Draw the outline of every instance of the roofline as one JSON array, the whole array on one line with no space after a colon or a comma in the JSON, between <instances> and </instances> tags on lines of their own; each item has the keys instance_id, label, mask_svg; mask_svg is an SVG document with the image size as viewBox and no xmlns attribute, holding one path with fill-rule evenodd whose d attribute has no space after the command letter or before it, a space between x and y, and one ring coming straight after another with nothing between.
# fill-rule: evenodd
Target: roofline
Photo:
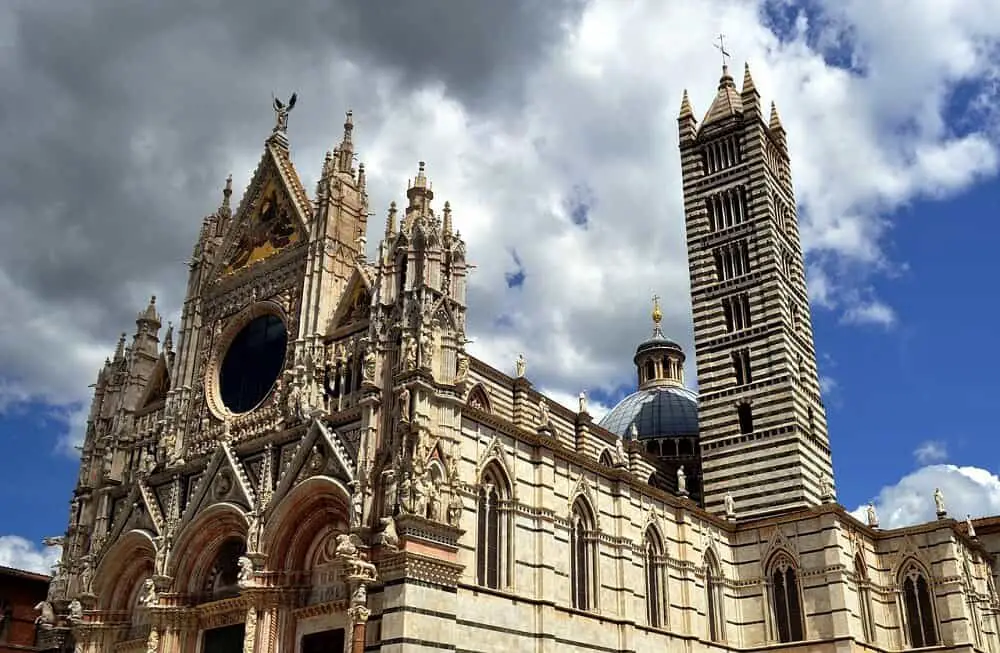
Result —
<instances>
[{"instance_id":1,"label":"roofline","mask_svg":"<svg viewBox=\"0 0 1000 653\"><path fill-rule=\"evenodd\" d=\"M22 578L29 580L33 580L47 583L51 581L51 576L26 570L10 567L0 565L0 575L12 576Z\"/></svg>"}]
</instances>

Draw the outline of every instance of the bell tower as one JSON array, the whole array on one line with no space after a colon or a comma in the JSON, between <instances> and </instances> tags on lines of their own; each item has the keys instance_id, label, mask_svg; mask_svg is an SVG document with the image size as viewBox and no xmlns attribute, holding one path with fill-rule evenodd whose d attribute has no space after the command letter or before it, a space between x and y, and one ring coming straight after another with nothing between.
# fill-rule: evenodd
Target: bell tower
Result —
<instances>
[{"instance_id":1,"label":"bell tower","mask_svg":"<svg viewBox=\"0 0 1000 653\"><path fill-rule=\"evenodd\" d=\"M727 493L732 496L740 519L761 517L830 500L833 472L823 403L821 399L800 239L785 131L773 104L766 120L748 65L739 91L724 61L722 75L713 102L699 125L685 90L678 120L699 391L700 440L706 509L721 514Z\"/></svg>"}]
</instances>

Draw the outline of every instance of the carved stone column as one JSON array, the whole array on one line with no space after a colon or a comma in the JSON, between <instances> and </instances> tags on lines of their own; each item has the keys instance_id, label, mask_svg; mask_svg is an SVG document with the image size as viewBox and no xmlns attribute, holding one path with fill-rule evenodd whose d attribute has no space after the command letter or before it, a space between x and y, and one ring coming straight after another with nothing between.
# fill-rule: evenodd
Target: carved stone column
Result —
<instances>
[{"instance_id":1,"label":"carved stone column","mask_svg":"<svg viewBox=\"0 0 1000 653\"><path fill-rule=\"evenodd\" d=\"M255 653L256 648L258 617L258 610L256 605L252 604L247 608L245 619L245 629L243 649L244 653Z\"/></svg>"}]
</instances>

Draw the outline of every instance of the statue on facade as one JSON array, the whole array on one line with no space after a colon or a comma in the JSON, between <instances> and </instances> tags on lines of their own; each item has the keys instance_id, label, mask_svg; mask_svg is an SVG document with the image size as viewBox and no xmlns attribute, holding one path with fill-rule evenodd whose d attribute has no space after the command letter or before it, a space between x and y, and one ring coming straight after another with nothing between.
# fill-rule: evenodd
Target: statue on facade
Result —
<instances>
[{"instance_id":1,"label":"statue on facade","mask_svg":"<svg viewBox=\"0 0 1000 653\"><path fill-rule=\"evenodd\" d=\"M341 533L336 536L336 543L335 555L344 558L351 558L357 555L358 550L351 535L347 533Z\"/></svg>"},{"instance_id":2,"label":"statue on facade","mask_svg":"<svg viewBox=\"0 0 1000 653\"><path fill-rule=\"evenodd\" d=\"M587 396L585 391L581 391L579 395L579 414L588 414Z\"/></svg>"},{"instance_id":3,"label":"statue on facade","mask_svg":"<svg viewBox=\"0 0 1000 653\"><path fill-rule=\"evenodd\" d=\"M420 361L421 367L427 369L431 368L433 360L433 339L429 330L425 328L420 335Z\"/></svg>"},{"instance_id":4,"label":"statue on facade","mask_svg":"<svg viewBox=\"0 0 1000 653\"><path fill-rule=\"evenodd\" d=\"M935 488L933 496L936 508L936 514L938 518L944 517L947 513L943 494L940 488Z\"/></svg>"},{"instance_id":5,"label":"statue on facade","mask_svg":"<svg viewBox=\"0 0 1000 653\"><path fill-rule=\"evenodd\" d=\"M295 106L297 99L297 94L293 92L286 104L272 95L272 103L275 114L276 124L274 130L276 132L287 132L288 118L290 112Z\"/></svg>"},{"instance_id":6,"label":"statue on facade","mask_svg":"<svg viewBox=\"0 0 1000 653\"><path fill-rule=\"evenodd\" d=\"M400 390L399 397L399 419L403 422L408 422L410 418L411 408L411 394L409 388L404 387Z\"/></svg>"},{"instance_id":7,"label":"statue on facade","mask_svg":"<svg viewBox=\"0 0 1000 653\"><path fill-rule=\"evenodd\" d=\"M523 378L526 373L526 360L523 353L519 353L517 358L515 362L515 376L518 378Z\"/></svg>"},{"instance_id":8,"label":"statue on facade","mask_svg":"<svg viewBox=\"0 0 1000 653\"><path fill-rule=\"evenodd\" d=\"M731 520L735 519L736 515L735 508L735 502L733 497L731 493L727 492L724 497L725 515L727 519Z\"/></svg>"},{"instance_id":9,"label":"statue on facade","mask_svg":"<svg viewBox=\"0 0 1000 653\"><path fill-rule=\"evenodd\" d=\"M971 515L967 514L966 520L967 534L969 537L974 539L978 537L977 536L974 526L971 519Z\"/></svg>"},{"instance_id":10,"label":"statue on facade","mask_svg":"<svg viewBox=\"0 0 1000 653\"><path fill-rule=\"evenodd\" d=\"M146 578L143 584L142 590L139 597L139 605L143 607L150 607L154 605L158 602L158 597L154 581L150 578Z\"/></svg>"},{"instance_id":11,"label":"statue on facade","mask_svg":"<svg viewBox=\"0 0 1000 653\"><path fill-rule=\"evenodd\" d=\"M455 382L459 383L463 382L467 379L469 371L469 359L463 350L459 350L456 355L457 359Z\"/></svg>"},{"instance_id":12,"label":"statue on facade","mask_svg":"<svg viewBox=\"0 0 1000 653\"><path fill-rule=\"evenodd\" d=\"M867 522L868 526L874 528L878 528L879 524L879 521L874 504L873 502L870 502L867 507L866 512Z\"/></svg>"},{"instance_id":13,"label":"statue on facade","mask_svg":"<svg viewBox=\"0 0 1000 653\"><path fill-rule=\"evenodd\" d=\"M461 456L461 450L459 442L457 440L452 442L449 451L446 462L447 470L447 477L448 481L453 483L458 479L459 471L458 467Z\"/></svg>"},{"instance_id":14,"label":"statue on facade","mask_svg":"<svg viewBox=\"0 0 1000 653\"><path fill-rule=\"evenodd\" d=\"M47 629L52 627L56 622L55 612L52 605L49 601L42 601L35 606L35 610L39 612L39 616L35 620L35 624Z\"/></svg>"},{"instance_id":15,"label":"statue on facade","mask_svg":"<svg viewBox=\"0 0 1000 653\"><path fill-rule=\"evenodd\" d=\"M373 348L369 346L366 349L363 359L363 365L362 372L363 380L368 383L375 383L376 367L376 355Z\"/></svg>"},{"instance_id":16,"label":"statue on facade","mask_svg":"<svg viewBox=\"0 0 1000 653\"><path fill-rule=\"evenodd\" d=\"M638 429L634 421L629 426L628 431L629 439L632 441L638 441Z\"/></svg>"},{"instance_id":17,"label":"statue on facade","mask_svg":"<svg viewBox=\"0 0 1000 653\"><path fill-rule=\"evenodd\" d=\"M832 481L829 476L823 474L821 478L821 499L829 503L835 499L835 490Z\"/></svg>"},{"instance_id":18,"label":"statue on facade","mask_svg":"<svg viewBox=\"0 0 1000 653\"><path fill-rule=\"evenodd\" d=\"M428 487L427 512L427 518L434 521L440 521L442 516L441 511L440 486L438 483L431 483Z\"/></svg>"},{"instance_id":19,"label":"statue on facade","mask_svg":"<svg viewBox=\"0 0 1000 653\"><path fill-rule=\"evenodd\" d=\"M686 475L683 466L679 466L677 472L677 478L678 494L681 496L687 496L688 492L687 488Z\"/></svg>"},{"instance_id":20,"label":"statue on facade","mask_svg":"<svg viewBox=\"0 0 1000 653\"><path fill-rule=\"evenodd\" d=\"M259 507L251 510L247 513L248 528L247 535L247 549L252 553L257 553L260 549L260 540L262 531L261 510Z\"/></svg>"},{"instance_id":21,"label":"statue on facade","mask_svg":"<svg viewBox=\"0 0 1000 653\"><path fill-rule=\"evenodd\" d=\"M152 627L147 638L146 649L146 653L157 653L159 650L159 631Z\"/></svg>"},{"instance_id":22,"label":"statue on facade","mask_svg":"<svg viewBox=\"0 0 1000 653\"><path fill-rule=\"evenodd\" d=\"M460 526L461 520L464 510L464 504L461 497L456 489L452 489L451 497L447 509L447 521L450 526L457 528Z\"/></svg>"},{"instance_id":23,"label":"statue on facade","mask_svg":"<svg viewBox=\"0 0 1000 653\"><path fill-rule=\"evenodd\" d=\"M286 412L288 416L301 420L306 418L303 409L303 401L302 390L298 383L294 382L290 384L286 400Z\"/></svg>"},{"instance_id":24,"label":"statue on facade","mask_svg":"<svg viewBox=\"0 0 1000 653\"><path fill-rule=\"evenodd\" d=\"M399 540L395 526L395 521L392 516L380 518L382 529L376 539L376 543L392 550L398 549Z\"/></svg>"},{"instance_id":25,"label":"statue on facade","mask_svg":"<svg viewBox=\"0 0 1000 653\"><path fill-rule=\"evenodd\" d=\"M73 599L68 606L68 618L71 623L76 624L81 622L83 617L83 608L81 602L77 599Z\"/></svg>"},{"instance_id":26,"label":"statue on facade","mask_svg":"<svg viewBox=\"0 0 1000 653\"><path fill-rule=\"evenodd\" d=\"M383 513L382 517L391 517L398 500L398 492L395 469L387 469L382 471L381 475L382 479L383 503Z\"/></svg>"},{"instance_id":27,"label":"statue on facade","mask_svg":"<svg viewBox=\"0 0 1000 653\"><path fill-rule=\"evenodd\" d=\"M163 576L167 575L167 561L170 550L170 541L169 536L161 536L154 539L156 550L154 560L154 570L156 574Z\"/></svg>"},{"instance_id":28,"label":"statue on facade","mask_svg":"<svg viewBox=\"0 0 1000 653\"><path fill-rule=\"evenodd\" d=\"M543 396L539 401L538 407L539 413L540 426L544 428L551 426L551 417L548 404L546 399Z\"/></svg>"},{"instance_id":29,"label":"statue on facade","mask_svg":"<svg viewBox=\"0 0 1000 653\"><path fill-rule=\"evenodd\" d=\"M360 527L362 523L363 513L364 496L360 486L360 482L356 481L353 484L353 491L351 496L350 513L350 527L355 528Z\"/></svg>"},{"instance_id":30,"label":"statue on facade","mask_svg":"<svg viewBox=\"0 0 1000 653\"><path fill-rule=\"evenodd\" d=\"M618 466L623 466L627 465L627 459L626 454L624 450L622 438L618 437L620 438L616 438L615 445L615 451L616 461L615 461Z\"/></svg>"},{"instance_id":31,"label":"statue on facade","mask_svg":"<svg viewBox=\"0 0 1000 653\"><path fill-rule=\"evenodd\" d=\"M417 357L416 346L411 336L406 335L403 339L402 344L403 352L404 369L409 370L415 369L417 364Z\"/></svg>"},{"instance_id":32,"label":"statue on facade","mask_svg":"<svg viewBox=\"0 0 1000 653\"><path fill-rule=\"evenodd\" d=\"M90 560L90 556L88 556L83 559L81 569L79 573L80 587L80 593L90 595L92 591L93 571Z\"/></svg>"},{"instance_id":33,"label":"statue on facade","mask_svg":"<svg viewBox=\"0 0 1000 653\"><path fill-rule=\"evenodd\" d=\"M237 579L238 585L243 586L251 584L254 576L254 569L252 561L246 556L240 556L238 559L238 577Z\"/></svg>"}]
</instances>

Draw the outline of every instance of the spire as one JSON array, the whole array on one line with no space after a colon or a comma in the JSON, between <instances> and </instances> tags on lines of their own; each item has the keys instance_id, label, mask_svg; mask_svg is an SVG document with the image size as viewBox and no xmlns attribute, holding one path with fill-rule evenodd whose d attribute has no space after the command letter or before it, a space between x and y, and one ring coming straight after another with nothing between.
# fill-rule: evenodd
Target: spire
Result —
<instances>
[{"instance_id":1,"label":"spire","mask_svg":"<svg viewBox=\"0 0 1000 653\"><path fill-rule=\"evenodd\" d=\"M779 131L784 134L784 129L779 116L775 103L772 100L769 121L769 128L773 131Z\"/></svg>"},{"instance_id":2,"label":"spire","mask_svg":"<svg viewBox=\"0 0 1000 653\"><path fill-rule=\"evenodd\" d=\"M425 174L425 162L419 161L418 172L407 190L408 206L405 212L405 230L409 229L417 217L431 215L430 203L433 198L432 188Z\"/></svg>"},{"instance_id":3,"label":"spire","mask_svg":"<svg viewBox=\"0 0 1000 653\"><path fill-rule=\"evenodd\" d=\"M120 336L120 338L117 344L113 357L113 361L116 363L121 362L124 356L125 345L127 334L123 332Z\"/></svg>"},{"instance_id":4,"label":"spire","mask_svg":"<svg viewBox=\"0 0 1000 653\"><path fill-rule=\"evenodd\" d=\"M345 120L343 127L343 134L342 139L337 148L338 156L338 172L351 173L353 164L354 150L352 137L353 131L353 114L352 110L347 110Z\"/></svg>"},{"instance_id":5,"label":"spire","mask_svg":"<svg viewBox=\"0 0 1000 653\"><path fill-rule=\"evenodd\" d=\"M748 62L745 65L744 75L741 93L743 95L747 94L751 92L756 92L756 88L751 74Z\"/></svg>"},{"instance_id":6,"label":"spire","mask_svg":"<svg viewBox=\"0 0 1000 653\"><path fill-rule=\"evenodd\" d=\"M164 338L163 347L164 351L168 353L172 352L173 346L173 327L172 322L168 322L166 333Z\"/></svg>"},{"instance_id":7,"label":"spire","mask_svg":"<svg viewBox=\"0 0 1000 653\"><path fill-rule=\"evenodd\" d=\"M226 222L232 217L231 199L232 191L232 182L233 178L231 172L226 179L223 191L223 200L216 212L217 220L216 231L216 235L221 235Z\"/></svg>"},{"instance_id":8,"label":"spire","mask_svg":"<svg viewBox=\"0 0 1000 653\"><path fill-rule=\"evenodd\" d=\"M385 239L388 241L396 232L396 226L397 206L395 201L392 201L388 209L385 227Z\"/></svg>"},{"instance_id":9,"label":"spire","mask_svg":"<svg viewBox=\"0 0 1000 653\"><path fill-rule=\"evenodd\" d=\"M363 163L359 163L358 172L358 188L361 193L366 193L366 174L365 167Z\"/></svg>"},{"instance_id":10,"label":"spire","mask_svg":"<svg viewBox=\"0 0 1000 653\"><path fill-rule=\"evenodd\" d=\"M683 93L679 115L679 119L692 118L694 117L694 112L690 103L689 97L687 89L683 89Z\"/></svg>"},{"instance_id":11,"label":"spire","mask_svg":"<svg viewBox=\"0 0 1000 653\"><path fill-rule=\"evenodd\" d=\"M148 305L144 311L140 312L137 318L137 324L140 328L144 325L151 325L158 329L161 324L160 317L156 310L156 296L152 295Z\"/></svg>"},{"instance_id":12,"label":"spire","mask_svg":"<svg viewBox=\"0 0 1000 653\"><path fill-rule=\"evenodd\" d=\"M446 201L444 205L443 214L443 232L445 237L448 238L452 235L452 219L450 202Z\"/></svg>"},{"instance_id":13,"label":"spire","mask_svg":"<svg viewBox=\"0 0 1000 653\"><path fill-rule=\"evenodd\" d=\"M702 122L702 127L716 121L732 117L743 112L742 102L733 78L729 73L728 64L729 53L724 48L724 35L720 34L718 38L718 43L714 46L720 51L722 58L722 71L716 96Z\"/></svg>"}]
</instances>

